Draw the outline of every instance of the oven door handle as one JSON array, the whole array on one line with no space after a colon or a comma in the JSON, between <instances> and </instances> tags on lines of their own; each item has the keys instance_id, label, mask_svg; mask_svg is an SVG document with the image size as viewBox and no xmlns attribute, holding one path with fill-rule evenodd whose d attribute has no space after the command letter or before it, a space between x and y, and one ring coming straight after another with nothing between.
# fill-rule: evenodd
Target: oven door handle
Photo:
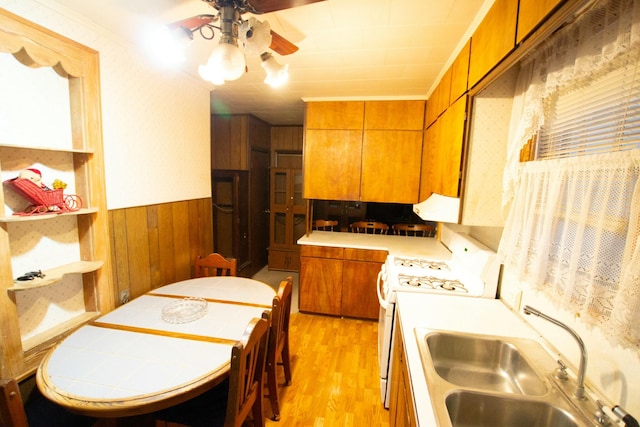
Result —
<instances>
[{"instance_id":1,"label":"oven door handle","mask_svg":"<svg viewBox=\"0 0 640 427\"><path fill-rule=\"evenodd\" d=\"M388 302L383 298L381 289L383 285L382 277L383 273L382 269L378 274L377 278L377 282L376 286L377 290L377 294L380 305L382 309L386 310L388 306Z\"/></svg>"}]
</instances>

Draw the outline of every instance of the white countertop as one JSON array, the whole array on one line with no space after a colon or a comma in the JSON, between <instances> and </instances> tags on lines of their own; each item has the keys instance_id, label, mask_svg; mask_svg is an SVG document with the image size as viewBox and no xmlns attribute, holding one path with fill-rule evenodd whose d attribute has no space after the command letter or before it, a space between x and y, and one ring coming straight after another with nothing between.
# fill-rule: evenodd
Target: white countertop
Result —
<instances>
[{"instance_id":1,"label":"white countertop","mask_svg":"<svg viewBox=\"0 0 640 427\"><path fill-rule=\"evenodd\" d=\"M412 387L418 424L422 427L436 427L437 425L432 406L414 331L415 328L423 328L431 330L444 330L534 339L541 342L541 337L516 314L501 301L496 299L487 299L428 294L408 293L399 292L397 296L403 338Z\"/></svg>"},{"instance_id":2,"label":"white countertop","mask_svg":"<svg viewBox=\"0 0 640 427\"><path fill-rule=\"evenodd\" d=\"M434 238L390 235L377 235L358 233L343 232L313 231L312 233L299 239L297 243L301 245L311 245L376 250L386 250L392 255L417 256L434 259L447 260L451 258L451 253L438 239Z\"/></svg>"}]
</instances>

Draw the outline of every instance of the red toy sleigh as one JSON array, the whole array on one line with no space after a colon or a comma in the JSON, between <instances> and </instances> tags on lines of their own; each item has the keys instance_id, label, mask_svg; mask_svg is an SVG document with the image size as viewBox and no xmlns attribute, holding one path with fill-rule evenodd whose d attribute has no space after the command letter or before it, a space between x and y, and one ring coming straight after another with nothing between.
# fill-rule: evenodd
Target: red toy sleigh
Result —
<instances>
[{"instance_id":1,"label":"red toy sleigh","mask_svg":"<svg viewBox=\"0 0 640 427\"><path fill-rule=\"evenodd\" d=\"M31 204L21 212L14 212L14 215L20 215L24 216L47 213L61 213L77 211L82 207L82 199L76 195L64 195L62 189L48 189L42 188L29 179L19 178L4 181Z\"/></svg>"}]
</instances>

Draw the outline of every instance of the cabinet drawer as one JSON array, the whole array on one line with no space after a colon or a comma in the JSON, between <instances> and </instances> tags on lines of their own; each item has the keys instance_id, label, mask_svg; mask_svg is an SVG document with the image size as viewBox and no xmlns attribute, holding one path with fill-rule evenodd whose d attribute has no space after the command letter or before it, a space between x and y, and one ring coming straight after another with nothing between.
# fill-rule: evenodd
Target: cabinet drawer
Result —
<instances>
[{"instance_id":1,"label":"cabinet drawer","mask_svg":"<svg viewBox=\"0 0 640 427\"><path fill-rule=\"evenodd\" d=\"M336 247L315 246L309 245L301 245L300 252L301 256L306 257L314 257L325 258L342 259L343 257L344 249Z\"/></svg>"},{"instance_id":2,"label":"cabinet drawer","mask_svg":"<svg viewBox=\"0 0 640 427\"><path fill-rule=\"evenodd\" d=\"M381 250L358 249L350 248L344 248L344 259L349 260L364 261L377 262L384 263L389 252Z\"/></svg>"}]
</instances>

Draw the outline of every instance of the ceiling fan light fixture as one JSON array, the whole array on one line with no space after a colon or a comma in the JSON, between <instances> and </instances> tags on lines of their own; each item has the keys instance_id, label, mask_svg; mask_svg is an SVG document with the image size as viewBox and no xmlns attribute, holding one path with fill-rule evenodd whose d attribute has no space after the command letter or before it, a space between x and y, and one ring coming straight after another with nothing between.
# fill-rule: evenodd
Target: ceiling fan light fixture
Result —
<instances>
[{"instance_id":1,"label":"ceiling fan light fixture","mask_svg":"<svg viewBox=\"0 0 640 427\"><path fill-rule=\"evenodd\" d=\"M261 53L261 65L267 74L264 82L273 87L282 87L288 80L288 64L282 65L278 63L271 53L267 52Z\"/></svg>"}]
</instances>

